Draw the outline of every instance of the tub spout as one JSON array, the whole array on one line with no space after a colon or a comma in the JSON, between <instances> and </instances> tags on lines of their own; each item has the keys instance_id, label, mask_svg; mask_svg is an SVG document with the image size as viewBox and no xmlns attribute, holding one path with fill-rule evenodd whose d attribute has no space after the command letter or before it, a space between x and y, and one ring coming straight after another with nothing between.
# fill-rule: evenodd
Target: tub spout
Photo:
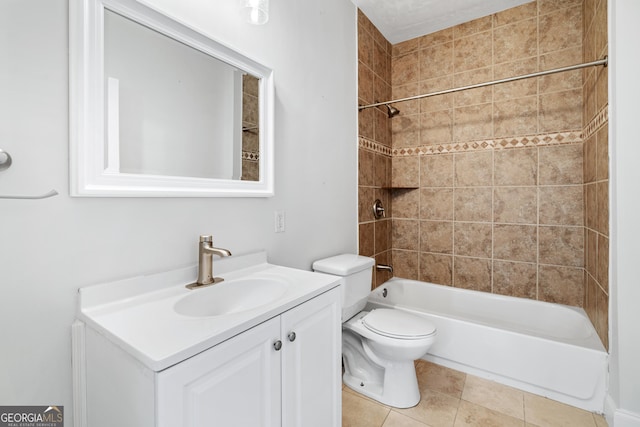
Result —
<instances>
[{"instance_id":1,"label":"tub spout","mask_svg":"<svg viewBox=\"0 0 640 427\"><path fill-rule=\"evenodd\" d=\"M389 271L392 275L393 273L393 267L389 265L379 264L376 265L376 270L381 271Z\"/></svg>"}]
</instances>

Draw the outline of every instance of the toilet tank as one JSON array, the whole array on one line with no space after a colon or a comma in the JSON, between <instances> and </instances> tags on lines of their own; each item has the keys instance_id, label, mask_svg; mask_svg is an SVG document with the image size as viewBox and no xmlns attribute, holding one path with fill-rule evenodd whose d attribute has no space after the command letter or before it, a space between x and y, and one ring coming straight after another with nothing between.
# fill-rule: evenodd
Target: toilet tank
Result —
<instances>
[{"instance_id":1,"label":"toilet tank","mask_svg":"<svg viewBox=\"0 0 640 427\"><path fill-rule=\"evenodd\" d=\"M319 260L314 262L312 267L314 271L325 273L342 277L341 285L342 321L346 321L362 310L366 304L368 295L371 291L372 272L372 268L375 263L374 258L351 254L343 254Z\"/></svg>"}]
</instances>

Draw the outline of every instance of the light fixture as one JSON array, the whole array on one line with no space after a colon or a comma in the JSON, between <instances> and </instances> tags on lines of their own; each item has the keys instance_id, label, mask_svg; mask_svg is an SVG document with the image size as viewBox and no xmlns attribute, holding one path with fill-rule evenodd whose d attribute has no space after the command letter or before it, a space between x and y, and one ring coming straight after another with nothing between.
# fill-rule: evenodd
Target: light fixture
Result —
<instances>
[{"instance_id":1,"label":"light fixture","mask_svg":"<svg viewBox=\"0 0 640 427\"><path fill-rule=\"evenodd\" d=\"M265 24L269 18L269 0L242 0L242 12L245 17L246 21L252 24L259 25Z\"/></svg>"}]
</instances>

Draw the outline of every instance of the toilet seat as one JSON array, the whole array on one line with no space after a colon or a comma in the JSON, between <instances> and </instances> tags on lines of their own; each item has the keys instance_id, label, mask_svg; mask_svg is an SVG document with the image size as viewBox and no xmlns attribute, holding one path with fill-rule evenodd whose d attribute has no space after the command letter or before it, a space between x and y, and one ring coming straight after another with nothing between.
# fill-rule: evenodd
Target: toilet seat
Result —
<instances>
[{"instance_id":1,"label":"toilet seat","mask_svg":"<svg viewBox=\"0 0 640 427\"><path fill-rule=\"evenodd\" d=\"M422 339L436 334L436 328L434 324L424 318L398 310L381 308L372 310L361 319L363 324L368 330L381 335L392 338L409 340L414 339Z\"/></svg>"}]
</instances>

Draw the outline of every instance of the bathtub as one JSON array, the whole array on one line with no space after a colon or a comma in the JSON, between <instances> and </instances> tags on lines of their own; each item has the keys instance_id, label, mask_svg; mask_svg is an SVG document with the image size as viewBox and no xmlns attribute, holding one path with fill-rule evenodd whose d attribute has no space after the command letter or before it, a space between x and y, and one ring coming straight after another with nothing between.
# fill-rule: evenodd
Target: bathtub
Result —
<instances>
[{"instance_id":1,"label":"bathtub","mask_svg":"<svg viewBox=\"0 0 640 427\"><path fill-rule=\"evenodd\" d=\"M485 378L590 411L603 413L606 393L607 369L607 354L584 310L563 305L473 291L400 278L393 278L380 286L369 295L367 309L390 307L407 311L429 319L437 326L437 339L423 359L454 369Z\"/></svg>"}]
</instances>

